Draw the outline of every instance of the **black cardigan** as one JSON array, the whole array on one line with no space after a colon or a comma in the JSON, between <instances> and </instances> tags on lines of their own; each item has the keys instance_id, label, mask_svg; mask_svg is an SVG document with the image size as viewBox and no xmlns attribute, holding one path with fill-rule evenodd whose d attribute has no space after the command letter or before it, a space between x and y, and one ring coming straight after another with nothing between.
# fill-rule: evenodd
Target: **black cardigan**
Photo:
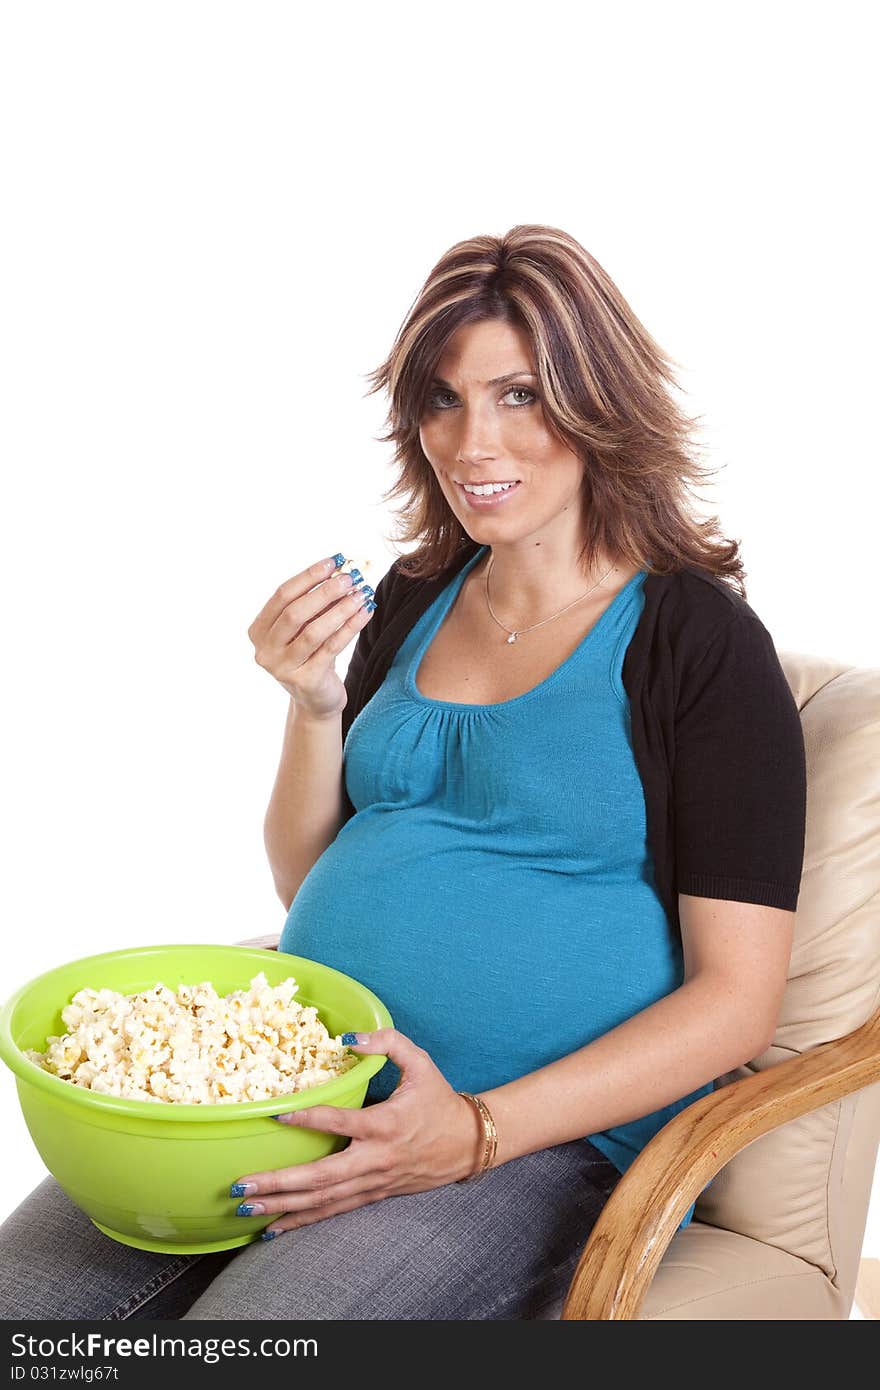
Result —
<instances>
[{"instance_id":1,"label":"black cardigan","mask_svg":"<svg viewBox=\"0 0 880 1390\"><path fill-rule=\"evenodd\" d=\"M768 630L743 598L719 579L693 566L670 575L647 574L643 585L644 607L623 661L622 681L629 698L633 752L645 796L647 836L653 858L655 887L674 928L680 933L678 893L796 909L803 863L806 811L806 764L800 714ZM359 635L344 679L348 698L342 717L343 746L353 720L379 688L401 643L421 615L480 546L468 540L451 566L432 580L415 580L401 573L396 560L376 586L377 609ZM346 820L355 810L343 789Z\"/></svg>"}]
</instances>

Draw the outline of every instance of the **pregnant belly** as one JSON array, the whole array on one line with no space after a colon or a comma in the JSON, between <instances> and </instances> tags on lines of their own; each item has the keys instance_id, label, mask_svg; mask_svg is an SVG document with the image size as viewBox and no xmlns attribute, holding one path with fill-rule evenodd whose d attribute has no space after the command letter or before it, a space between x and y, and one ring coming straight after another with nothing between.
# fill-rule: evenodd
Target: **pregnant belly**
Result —
<instances>
[{"instance_id":1,"label":"pregnant belly","mask_svg":"<svg viewBox=\"0 0 880 1390\"><path fill-rule=\"evenodd\" d=\"M373 854L367 839L342 833L316 863L292 901L278 949L328 964L369 986L390 1010L396 1028L426 1050L455 1089L480 1090L501 1085L577 1049L681 984L681 962L657 897L645 882L590 887L572 876L540 873L495 853L475 857L456 850L415 852L411 841L394 856ZM390 1062L370 1085L373 1096L389 1093L399 1074Z\"/></svg>"}]
</instances>

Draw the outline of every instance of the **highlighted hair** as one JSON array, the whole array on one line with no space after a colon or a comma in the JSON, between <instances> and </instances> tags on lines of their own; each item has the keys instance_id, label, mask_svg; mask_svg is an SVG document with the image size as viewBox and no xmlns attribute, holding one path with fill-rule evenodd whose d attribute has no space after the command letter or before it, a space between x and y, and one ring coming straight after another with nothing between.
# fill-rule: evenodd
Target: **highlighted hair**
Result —
<instances>
[{"instance_id":1,"label":"highlighted hair","mask_svg":"<svg viewBox=\"0 0 880 1390\"><path fill-rule=\"evenodd\" d=\"M389 394L388 431L378 440L393 444L398 475L383 499L403 499L396 511L399 528L393 542L417 547L400 560L399 569L415 578L433 577L449 566L470 538L448 504L420 444L419 429L436 366L450 337L464 325L483 320L505 320L525 331L529 338L546 426L583 461L583 545L578 559L586 575L594 572L602 553L657 574L673 573L687 564L704 569L746 594L738 541L721 536L718 518L697 519L691 492L718 471L702 464L695 431L702 417L686 415L676 400L678 364L649 335L603 267L570 235L552 226L521 224L502 236L477 236L454 244L434 266L399 330L387 359L368 376L370 396L383 388Z\"/></svg>"}]
</instances>

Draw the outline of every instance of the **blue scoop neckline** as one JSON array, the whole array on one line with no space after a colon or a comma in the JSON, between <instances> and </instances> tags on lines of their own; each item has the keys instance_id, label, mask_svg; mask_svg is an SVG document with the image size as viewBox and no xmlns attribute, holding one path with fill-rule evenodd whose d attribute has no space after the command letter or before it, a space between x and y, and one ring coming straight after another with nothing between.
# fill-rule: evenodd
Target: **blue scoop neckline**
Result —
<instances>
[{"instance_id":1,"label":"blue scoop neckline","mask_svg":"<svg viewBox=\"0 0 880 1390\"><path fill-rule=\"evenodd\" d=\"M424 654L437 632L467 575L490 547L483 545L441 592L438 611L408 664L405 681L406 693L415 701L425 706L463 711L498 710L518 705L536 696L557 680L582 651L610 620L610 616L621 608L648 571L641 569L620 589L593 625L566 659L540 683L520 695L504 701L476 703L440 700L422 695L416 684L416 676Z\"/></svg>"}]
</instances>

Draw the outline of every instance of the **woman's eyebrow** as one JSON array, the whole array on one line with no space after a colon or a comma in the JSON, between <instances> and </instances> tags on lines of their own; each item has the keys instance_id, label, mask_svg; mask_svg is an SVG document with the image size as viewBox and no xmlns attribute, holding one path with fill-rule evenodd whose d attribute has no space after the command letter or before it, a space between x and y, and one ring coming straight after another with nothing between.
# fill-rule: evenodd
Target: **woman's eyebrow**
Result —
<instances>
[{"instance_id":1,"label":"woman's eyebrow","mask_svg":"<svg viewBox=\"0 0 880 1390\"><path fill-rule=\"evenodd\" d=\"M536 378L537 374L529 371L515 371L496 378L484 383L477 383L489 386L495 386L500 385L516 377L526 376ZM441 377L437 376L432 379L432 384L440 385L454 391L455 389L451 384Z\"/></svg>"}]
</instances>

